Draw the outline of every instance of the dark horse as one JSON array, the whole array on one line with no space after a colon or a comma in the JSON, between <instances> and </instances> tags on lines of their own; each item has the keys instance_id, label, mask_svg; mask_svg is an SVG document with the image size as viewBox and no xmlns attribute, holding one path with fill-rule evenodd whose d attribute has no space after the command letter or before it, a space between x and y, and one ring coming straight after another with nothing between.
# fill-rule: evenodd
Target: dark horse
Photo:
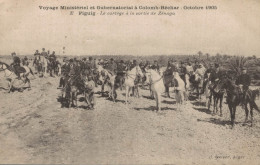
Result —
<instances>
[{"instance_id":1,"label":"dark horse","mask_svg":"<svg viewBox=\"0 0 260 165\"><path fill-rule=\"evenodd\" d=\"M257 94L253 89L253 91L249 89L246 93L244 100L242 94L241 96L241 91L240 87L235 85L230 79L226 79L224 83L222 85L222 89L226 89L227 97L227 101L226 99L230 112L231 122L232 128L233 128L235 120L236 107L242 103L244 105L245 109L245 113L246 117L245 118L245 122L247 122L248 118L248 113L249 111L247 106L249 103L250 108L251 122L251 126L253 126L253 109L256 109L260 114L260 109L259 111L257 104L256 106L255 99Z\"/></svg>"},{"instance_id":2,"label":"dark horse","mask_svg":"<svg viewBox=\"0 0 260 165\"><path fill-rule=\"evenodd\" d=\"M214 84L210 84L208 87L210 91L209 101L208 106L208 110L210 110L211 100L212 102L212 96L213 98L213 104L214 102L213 109L213 115L216 115L218 112L218 102L219 104L220 112L220 116L223 116L222 111L222 103L225 91L223 90L225 89L221 89L222 84L224 83L223 80L220 80Z\"/></svg>"}]
</instances>

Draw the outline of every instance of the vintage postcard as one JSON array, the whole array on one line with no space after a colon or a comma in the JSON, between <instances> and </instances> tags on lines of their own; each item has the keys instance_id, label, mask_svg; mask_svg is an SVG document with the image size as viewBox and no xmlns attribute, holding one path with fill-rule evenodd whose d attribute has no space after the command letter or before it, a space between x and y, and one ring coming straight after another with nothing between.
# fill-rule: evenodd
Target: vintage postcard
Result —
<instances>
[{"instance_id":1,"label":"vintage postcard","mask_svg":"<svg viewBox=\"0 0 260 165\"><path fill-rule=\"evenodd\" d=\"M253 164L259 164L260 158L260 45L260 1L256 0L76 0L0 0L0 164L199 164Z\"/></svg>"}]
</instances>

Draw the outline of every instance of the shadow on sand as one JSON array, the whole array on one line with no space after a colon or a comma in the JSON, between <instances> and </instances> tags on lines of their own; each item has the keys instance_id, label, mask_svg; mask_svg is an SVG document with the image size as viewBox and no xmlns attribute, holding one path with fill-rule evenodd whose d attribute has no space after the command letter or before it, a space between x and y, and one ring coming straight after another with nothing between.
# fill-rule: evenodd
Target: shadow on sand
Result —
<instances>
[{"instance_id":1,"label":"shadow on sand","mask_svg":"<svg viewBox=\"0 0 260 165\"><path fill-rule=\"evenodd\" d=\"M204 102L198 101L194 101L196 102L192 102L191 101L192 105L197 106L206 107L206 103Z\"/></svg>"},{"instance_id":2,"label":"shadow on sand","mask_svg":"<svg viewBox=\"0 0 260 165\"><path fill-rule=\"evenodd\" d=\"M208 120L206 119L207 120L197 119L198 122L205 122L214 124L222 126L229 125L232 123L228 120L227 122L227 120L223 120L215 118L209 118ZM240 122L235 122L235 124L238 124Z\"/></svg>"},{"instance_id":3,"label":"shadow on sand","mask_svg":"<svg viewBox=\"0 0 260 165\"><path fill-rule=\"evenodd\" d=\"M138 111L142 110L151 111L156 111L157 110L156 106L149 106L151 107L137 108L133 108ZM176 108L162 107L161 109L162 111L173 110L174 110L175 112Z\"/></svg>"},{"instance_id":4,"label":"shadow on sand","mask_svg":"<svg viewBox=\"0 0 260 165\"><path fill-rule=\"evenodd\" d=\"M143 95L142 97L150 100L154 100L155 99L150 96L147 96Z\"/></svg>"},{"instance_id":5,"label":"shadow on sand","mask_svg":"<svg viewBox=\"0 0 260 165\"><path fill-rule=\"evenodd\" d=\"M209 110L205 107L197 108L199 107L195 108L194 106L194 109L200 112L206 113L207 114L211 114L211 111Z\"/></svg>"},{"instance_id":6,"label":"shadow on sand","mask_svg":"<svg viewBox=\"0 0 260 165\"><path fill-rule=\"evenodd\" d=\"M171 101L163 100L162 103L169 104L176 104L176 101Z\"/></svg>"}]
</instances>

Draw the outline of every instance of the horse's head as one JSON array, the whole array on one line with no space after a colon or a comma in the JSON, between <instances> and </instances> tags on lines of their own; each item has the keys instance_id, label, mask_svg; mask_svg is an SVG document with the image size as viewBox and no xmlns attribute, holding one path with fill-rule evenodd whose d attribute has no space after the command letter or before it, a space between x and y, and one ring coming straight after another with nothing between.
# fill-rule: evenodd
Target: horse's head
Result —
<instances>
[{"instance_id":1,"label":"horse's head","mask_svg":"<svg viewBox=\"0 0 260 165\"><path fill-rule=\"evenodd\" d=\"M0 63L0 71L3 71L9 68L9 65L5 64L7 63L1 62Z\"/></svg>"},{"instance_id":2,"label":"horse's head","mask_svg":"<svg viewBox=\"0 0 260 165\"><path fill-rule=\"evenodd\" d=\"M144 75L140 67L138 66L136 66L136 75L141 75L139 76L144 77Z\"/></svg>"},{"instance_id":3,"label":"horse's head","mask_svg":"<svg viewBox=\"0 0 260 165\"><path fill-rule=\"evenodd\" d=\"M0 63L0 71L3 71L4 69L4 65L1 61Z\"/></svg>"},{"instance_id":4,"label":"horse's head","mask_svg":"<svg viewBox=\"0 0 260 165\"><path fill-rule=\"evenodd\" d=\"M156 71L152 69L146 69L146 76L149 78L147 79L149 82L153 82L162 78L162 76L160 76L160 74Z\"/></svg>"},{"instance_id":5,"label":"horse's head","mask_svg":"<svg viewBox=\"0 0 260 165\"><path fill-rule=\"evenodd\" d=\"M235 86L232 81L228 78L224 79L222 79L221 82L221 89L232 90L236 87Z\"/></svg>"}]
</instances>

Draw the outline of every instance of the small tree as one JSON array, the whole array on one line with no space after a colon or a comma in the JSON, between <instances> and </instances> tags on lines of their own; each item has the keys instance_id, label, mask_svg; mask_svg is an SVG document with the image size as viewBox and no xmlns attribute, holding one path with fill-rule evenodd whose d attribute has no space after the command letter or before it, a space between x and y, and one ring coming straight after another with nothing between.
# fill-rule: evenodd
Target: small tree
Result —
<instances>
[{"instance_id":1,"label":"small tree","mask_svg":"<svg viewBox=\"0 0 260 165\"><path fill-rule=\"evenodd\" d=\"M242 71L242 68L246 67L247 61L245 57L243 56L238 56L236 57L231 60L230 61L229 66L231 70L235 71L236 75L237 76L241 75Z\"/></svg>"}]
</instances>

